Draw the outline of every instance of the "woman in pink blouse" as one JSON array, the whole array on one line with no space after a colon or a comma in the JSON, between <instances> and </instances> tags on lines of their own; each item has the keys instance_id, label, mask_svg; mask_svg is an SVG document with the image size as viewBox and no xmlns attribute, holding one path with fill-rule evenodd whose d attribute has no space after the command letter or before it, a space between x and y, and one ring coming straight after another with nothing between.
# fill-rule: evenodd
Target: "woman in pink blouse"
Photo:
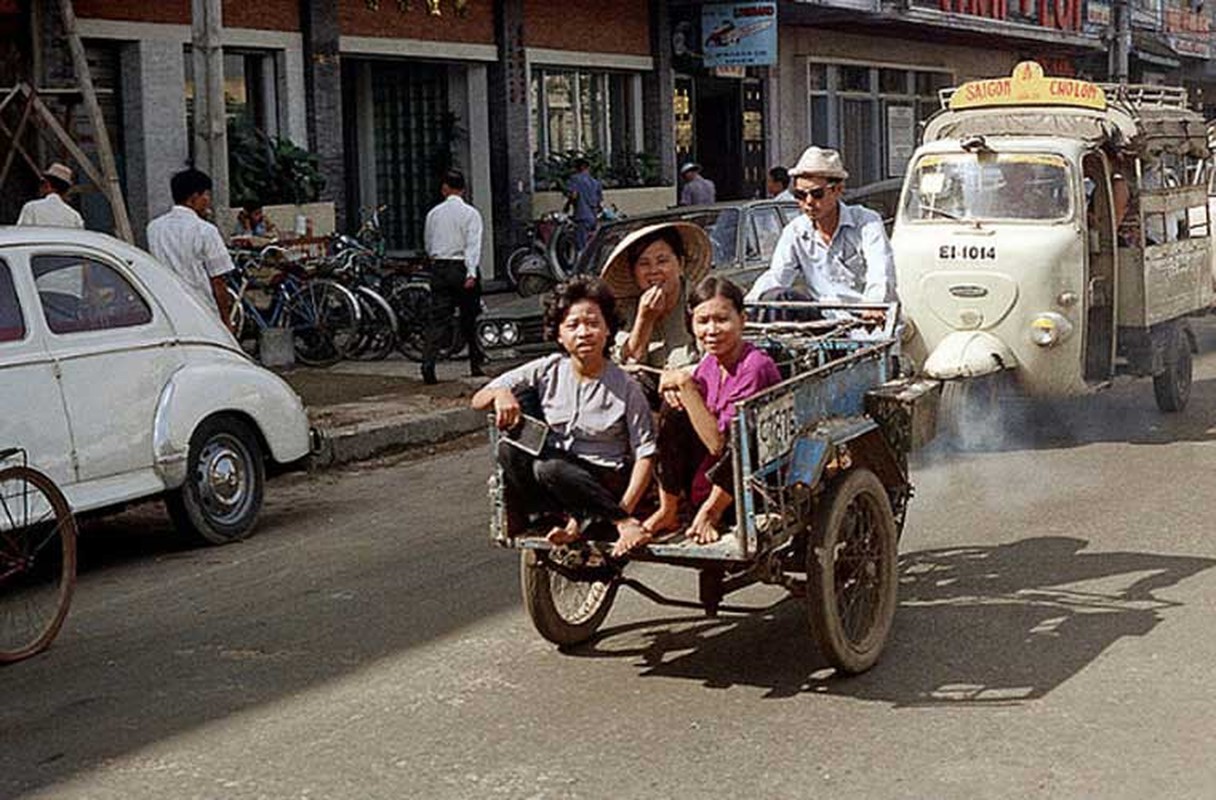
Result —
<instances>
[{"instance_id":1,"label":"woman in pink blouse","mask_svg":"<svg viewBox=\"0 0 1216 800\"><path fill-rule=\"evenodd\" d=\"M684 493L699 507L685 535L699 543L710 543L719 539L718 527L733 502L733 475L728 444L730 423L735 414L735 404L781 381L777 367L769 356L743 340L744 316L744 293L729 281L712 275L699 282L688 299L692 330L704 355L695 371L668 370L663 373L659 387L666 406L661 414L658 438L657 468L661 506L643 525L651 533L673 530L679 525L679 498Z\"/></svg>"}]
</instances>

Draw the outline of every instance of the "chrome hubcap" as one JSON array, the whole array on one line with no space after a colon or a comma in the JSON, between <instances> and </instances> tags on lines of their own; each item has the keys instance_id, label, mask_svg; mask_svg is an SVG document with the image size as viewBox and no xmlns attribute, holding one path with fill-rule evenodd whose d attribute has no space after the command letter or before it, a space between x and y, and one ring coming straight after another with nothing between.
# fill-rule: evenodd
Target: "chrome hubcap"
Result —
<instances>
[{"instance_id":1,"label":"chrome hubcap","mask_svg":"<svg viewBox=\"0 0 1216 800\"><path fill-rule=\"evenodd\" d=\"M200 454L199 465L198 486L201 503L211 516L221 522L240 516L249 496L247 455L239 442L225 437L216 437L209 441Z\"/></svg>"}]
</instances>

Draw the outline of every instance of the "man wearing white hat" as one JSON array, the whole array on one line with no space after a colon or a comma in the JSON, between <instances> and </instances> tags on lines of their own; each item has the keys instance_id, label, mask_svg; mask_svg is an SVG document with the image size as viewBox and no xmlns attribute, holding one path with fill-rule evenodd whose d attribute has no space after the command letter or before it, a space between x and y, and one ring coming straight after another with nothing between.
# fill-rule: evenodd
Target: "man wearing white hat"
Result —
<instances>
[{"instance_id":1,"label":"man wearing white hat","mask_svg":"<svg viewBox=\"0 0 1216 800\"><path fill-rule=\"evenodd\" d=\"M785 227L774 251L769 269L756 280L747 295L749 301L760 300L766 292L791 289L800 274L813 299L820 302L869 303L893 302L896 298L895 275L893 253L880 215L870 209L841 202L847 172L837 151L813 146L806 149L790 173L793 183L791 192L803 213ZM865 317L881 317L880 313L866 313Z\"/></svg>"},{"instance_id":2,"label":"man wearing white hat","mask_svg":"<svg viewBox=\"0 0 1216 800\"><path fill-rule=\"evenodd\" d=\"M60 163L52 163L42 174L42 178L39 188L41 198L24 204L17 220L16 225L63 227L83 229L84 225L81 215L62 198L71 188L73 175L71 169Z\"/></svg>"},{"instance_id":3,"label":"man wearing white hat","mask_svg":"<svg viewBox=\"0 0 1216 800\"><path fill-rule=\"evenodd\" d=\"M694 162L689 162L680 167L680 176L685 182L680 192L679 205L684 206L713 204L716 200L716 188L714 183L701 175L701 165Z\"/></svg>"}]
</instances>

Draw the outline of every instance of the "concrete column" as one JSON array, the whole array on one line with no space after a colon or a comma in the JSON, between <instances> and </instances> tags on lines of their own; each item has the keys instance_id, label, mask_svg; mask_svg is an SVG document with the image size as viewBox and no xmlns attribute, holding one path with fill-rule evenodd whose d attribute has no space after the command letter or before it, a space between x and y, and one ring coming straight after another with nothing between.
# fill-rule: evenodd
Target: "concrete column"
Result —
<instances>
[{"instance_id":1,"label":"concrete column","mask_svg":"<svg viewBox=\"0 0 1216 800\"><path fill-rule=\"evenodd\" d=\"M643 102L645 110L644 142L646 151L658 156L663 182L674 185L676 178L673 99L674 95L674 79L671 40L670 14L667 3L662 0L650 0L651 50L655 68L643 77Z\"/></svg>"},{"instance_id":2,"label":"concrete column","mask_svg":"<svg viewBox=\"0 0 1216 800\"><path fill-rule=\"evenodd\" d=\"M494 259L493 243L495 227L492 172L489 155L490 125L488 113L487 68L483 65L478 64L467 67L467 92L464 118L467 126L468 141L464 144L468 150L466 175L473 189L473 201L482 213L484 228L481 262L481 274L488 278L496 275L498 262ZM522 139L527 142L526 129Z\"/></svg>"},{"instance_id":3,"label":"concrete column","mask_svg":"<svg viewBox=\"0 0 1216 800\"><path fill-rule=\"evenodd\" d=\"M184 53L180 41L145 39L125 46L121 55L121 87L128 208L137 243L146 245L145 230L147 222L172 207L169 180L173 173L185 168L188 155L186 119Z\"/></svg>"},{"instance_id":4,"label":"concrete column","mask_svg":"<svg viewBox=\"0 0 1216 800\"><path fill-rule=\"evenodd\" d=\"M530 80L525 52L523 0L495 0L494 7L499 60L487 69L488 117L492 194L490 208L494 221L493 244L496 264L503 264L512 248L524 243L526 224L531 216L532 184L528 101ZM483 271L483 278L493 277Z\"/></svg>"},{"instance_id":5,"label":"concrete column","mask_svg":"<svg viewBox=\"0 0 1216 800\"><path fill-rule=\"evenodd\" d=\"M276 53L276 64L278 75L278 86L280 134L287 137L300 146L307 146L309 142L304 59L300 50L293 48L287 48Z\"/></svg>"},{"instance_id":6,"label":"concrete column","mask_svg":"<svg viewBox=\"0 0 1216 800\"><path fill-rule=\"evenodd\" d=\"M337 3L332 0L303 0L301 6L304 41L304 67L309 149L318 156L320 170L326 182L321 198L335 202L336 221L340 228L345 226L347 213L345 193L345 159L343 139L343 101L339 46L340 30Z\"/></svg>"}]
</instances>

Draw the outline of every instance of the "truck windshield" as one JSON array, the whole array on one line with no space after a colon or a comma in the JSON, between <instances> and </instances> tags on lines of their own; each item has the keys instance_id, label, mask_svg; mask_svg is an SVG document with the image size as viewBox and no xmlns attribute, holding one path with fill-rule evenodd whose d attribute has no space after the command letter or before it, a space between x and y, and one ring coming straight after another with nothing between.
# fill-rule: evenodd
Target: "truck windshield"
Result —
<instances>
[{"instance_id":1,"label":"truck windshield","mask_svg":"<svg viewBox=\"0 0 1216 800\"><path fill-rule=\"evenodd\" d=\"M912 221L952 220L981 221L1009 220L1022 221L1059 221L1067 219L1072 211L1068 164L1063 157L1052 154L1002 153L926 154L916 163L903 209L904 219Z\"/></svg>"}]
</instances>

